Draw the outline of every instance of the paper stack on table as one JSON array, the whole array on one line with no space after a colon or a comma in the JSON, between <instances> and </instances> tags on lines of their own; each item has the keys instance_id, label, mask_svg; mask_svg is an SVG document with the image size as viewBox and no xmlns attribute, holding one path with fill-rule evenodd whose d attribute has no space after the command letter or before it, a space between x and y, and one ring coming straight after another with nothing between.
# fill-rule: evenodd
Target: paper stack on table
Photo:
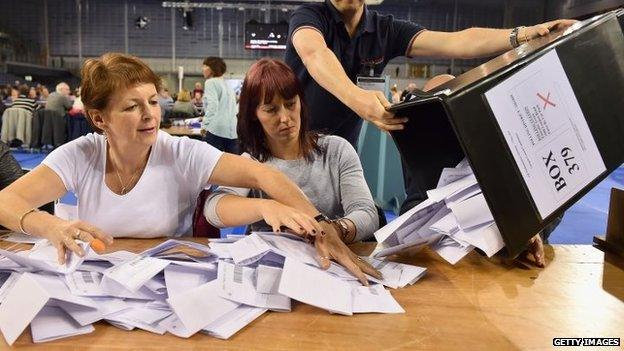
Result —
<instances>
[{"instance_id":1,"label":"paper stack on table","mask_svg":"<svg viewBox=\"0 0 624 351\"><path fill-rule=\"evenodd\" d=\"M127 331L137 328L160 334L169 333L186 338L200 332L219 338L227 339L267 311L290 312L293 300L319 307L333 313L348 315L355 313L401 313L405 312L384 287L399 288L416 282L425 272L425 268L365 258L384 274L383 281L370 277L371 287L364 287L342 267L333 262L327 272L319 268L314 247L294 236L269 233L253 233L247 236L218 240L209 247L193 242L170 240L139 254L121 251L98 255L85 244L81 244L87 253L83 259L72 254L66 266L56 264L56 251L47 241L39 242L30 250L19 252L0 251L4 258L0 260L0 328L8 344L12 345L26 327L30 326L34 343L93 332L93 323L102 320Z\"/></svg>"},{"instance_id":2,"label":"paper stack on table","mask_svg":"<svg viewBox=\"0 0 624 351\"><path fill-rule=\"evenodd\" d=\"M428 199L380 229L375 234L379 246L373 257L385 257L411 248L427 245L451 264L455 264L476 247L490 257L503 248L504 243L483 194L471 169L465 159L456 168L444 168L436 189L427 191Z\"/></svg>"}]
</instances>

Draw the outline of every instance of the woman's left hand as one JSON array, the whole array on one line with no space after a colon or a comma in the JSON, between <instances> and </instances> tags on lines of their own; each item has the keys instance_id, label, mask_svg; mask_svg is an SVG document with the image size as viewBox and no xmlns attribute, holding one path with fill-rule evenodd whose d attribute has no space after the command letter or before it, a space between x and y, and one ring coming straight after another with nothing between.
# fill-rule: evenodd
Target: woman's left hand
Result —
<instances>
[{"instance_id":1,"label":"woman's left hand","mask_svg":"<svg viewBox=\"0 0 624 351\"><path fill-rule=\"evenodd\" d=\"M367 262L363 260L350 250L340 238L338 231L333 225L325 222L320 222L321 226L325 235L318 235L315 237L314 244L319 255L319 262L322 269L329 269L331 259L336 261L352 273L363 285L368 286L368 281L364 273L368 274L378 279L382 279L382 274Z\"/></svg>"},{"instance_id":2,"label":"woman's left hand","mask_svg":"<svg viewBox=\"0 0 624 351\"><path fill-rule=\"evenodd\" d=\"M518 41L523 42L528 41L536 38L548 35L551 31L564 30L578 21L576 20L560 19L531 26L522 28L518 34Z\"/></svg>"}]
</instances>

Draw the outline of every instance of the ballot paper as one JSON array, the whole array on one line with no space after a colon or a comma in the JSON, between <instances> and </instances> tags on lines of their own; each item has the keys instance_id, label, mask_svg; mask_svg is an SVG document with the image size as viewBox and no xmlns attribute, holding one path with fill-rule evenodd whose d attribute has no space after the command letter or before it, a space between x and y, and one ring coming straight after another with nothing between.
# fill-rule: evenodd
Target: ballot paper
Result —
<instances>
[{"instance_id":1,"label":"ballot paper","mask_svg":"<svg viewBox=\"0 0 624 351\"><path fill-rule=\"evenodd\" d=\"M220 291L217 279L181 294L176 295L167 299L171 307L190 335L189 336L201 330L216 320L240 306L240 304L223 298L219 296Z\"/></svg>"},{"instance_id":2,"label":"ballot paper","mask_svg":"<svg viewBox=\"0 0 624 351\"><path fill-rule=\"evenodd\" d=\"M412 265L380 260L369 257L362 258L369 263L375 268L382 273L383 279L379 280L371 277L369 279L377 282L392 288L401 288L413 284L426 274L426 268Z\"/></svg>"},{"instance_id":3,"label":"ballot paper","mask_svg":"<svg viewBox=\"0 0 624 351\"><path fill-rule=\"evenodd\" d=\"M222 260L219 264L217 281L220 289L219 296L239 303L251 306L278 311L290 311L291 307L290 298L278 293L263 293L256 291L254 284L254 277L256 274L256 269L233 264Z\"/></svg>"},{"instance_id":4,"label":"ballot paper","mask_svg":"<svg viewBox=\"0 0 624 351\"><path fill-rule=\"evenodd\" d=\"M22 251L17 253L0 249L0 254L6 257L12 261L22 266L30 268L35 271L41 271L65 274L73 272L84 260L72 251L68 251L66 263L62 265L58 263L58 256L56 248L47 242L46 244L37 247L30 251ZM78 243L86 253L90 250L88 244L84 243Z\"/></svg>"},{"instance_id":5,"label":"ballot paper","mask_svg":"<svg viewBox=\"0 0 624 351\"><path fill-rule=\"evenodd\" d=\"M166 260L140 255L130 261L111 267L104 272L105 276L117 282L130 291L135 292L154 276L164 269L170 262Z\"/></svg>"},{"instance_id":6,"label":"ballot paper","mask_svg":"<svg viewBox=\"0 0 624 351\"><path fill-rule=\"evenodd\" d=\"M236 333L259 317L267 311L267 309L243 305L238 307L215 321L202 330L203 333L222 339L228 339Z\"/></svg>"},{"instance_id":7,"label":"ballot paper","mask_svg":"<svg viewBox=\"0 0 624 351\"><path fill-rule=\"evenodd\" d=\"M431 248L451 264L455 264L476 247L483 251L490 257L503 248L504 243L480 187L467 162L463 160L456 168L445 168L442 173L437 188L427 191L429 198L375 233L379 246L374 250L373 257L381 258L426 246Z\"/></svg>"},{"instance_id":8,"label":"ballot paper","mask_svg":"<svg viewBox=\"0 0 624 351\"><path fill-rule=\"evenodd\" d=\"M384 289L383 285L376 284L369 286L354 286L352 290L353 302L353 313L405 313L405 311L396 301L388 291Z\"/></svg>"},{"instance_id":9,"label":"ballot paper","mask_svg":"<svg viewBox=\"0 0 624 351\"><path fill-rule=\"evenodd\" d=\"M70 257L67 266L56 264L56 250L46 241L39 241L29 250L18 252L6 252L6 258L0 259L0 288L0 329L8 344L12 344L30 323L34 342L43 342L93 332L93 322L104 321L123 330L141 329L158 334L170 333L186 339L199 331L218 338L227 339L268 311L290 312L293 299L325 309L330 312L348 315L355 313L403 313L402 309L383 285L394 288L413 284L425 273L425 268L365 258L384 273L383 279L367 278L375 284L364 288L351 273L333 261L327 271L319 268L315 246L294 235L259 232L217 243L213 249L201 244L170 240L138 254L120 251L99 255L80 242L88 253L84 258ZM459 244L480 243L474 236L476 228L481 231L491 230L486 226L479 226L471 231L457 232ZM430 209L422 222L430 221L438 210Z\"/></svg>"},{"instance_id":10,"label":"ballot paper","mask_svg":"<svg viewBox=\"0 0 624 351\"><path fill-rule=\"evenodd\" d=\"M0 305L4 300L8 293L13 287L17 281L21 273L13 272L0 272L0 284L2 284L0 287Z\"/></svg>"},{"instance_id":11,"label":"ballot paper","mask_svg":"<svg viewBox=\"0 0 624 351\"><path fill-rule=\"evenodd\" d=\"M34 343L38 343L50 341L77 335L87 334L92 332L96 329L91 325L82 326L69 317L61 308L52 306L44 306L41 310L31 322L31 329L32 339Z\"/></svg>"},{"instance_id":12,"label":"ballot paper","mask_svg":"<svg viewBox=\"0 0 624 351\"><path fill-rule=\"evenodd\" d=\"M8 242L18 243L31 244L35 244L41 241L45 241L45 239L43 238L16 232L9 232L11 233L1 235L1 239Z\"/></svg>"},{"instance_id":13,"label":"ballot paper","mask_svg":"<svg viewBox=\"0 0 624 351\"><path fill-rule=\"evenodd\" d=\"M165 268L164 273L166 287L169 297L173 297L177 295L216 279L217 275L217 270L203 270L174 265L170 265Z\"/></svg>"},{"instance_id":14,"label":"ballot paper","mask_svg":"<svg viewBox=\"0 0 624 351\"><path fill-rule=\"evenodd\" d=\"M72 312L76 312L79 308L73 309L73 307L81 306L83 310L97 311L97 308L89 300L69 294L66 286L64 289L57 284L48 284L52 281L49 277L28 273L24 273L19 276L17 281L7 294L4 301L0 305L0 328L8 344L12 345L22 332L49 301L53 298L58 306L68 313L67 309L72 308ZM76 314L73 318L80 315Z\"/></svg>"},{"instance_id":15,"label":"ballot paper","mask_svg":"<svg viewBox=\"0 0 624 351\"><path fill-rule=\"evenodd\" d=\"M350 284L325 272L318 268L313 267L300 262L295 259L286 257L278 291L278 292L295 300L336 313L347 315L352 315L353 311L353 300Z\"/></svg>"}]
</instances>

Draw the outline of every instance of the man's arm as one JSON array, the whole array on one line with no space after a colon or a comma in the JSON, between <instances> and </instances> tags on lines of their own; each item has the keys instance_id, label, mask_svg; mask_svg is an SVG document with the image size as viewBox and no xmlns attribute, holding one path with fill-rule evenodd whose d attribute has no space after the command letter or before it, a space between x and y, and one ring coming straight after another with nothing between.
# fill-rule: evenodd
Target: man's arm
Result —
<instances>
[{"instance_id":1,"label":"man's arm","mask_svg":"<svg viewBox=\"0 0 624 351\"><path fill-rule=\"evenodd\" d=\"M382 92L365 90L358 87L350 80L334 53L328 47L321 33L316 29L309 27L302 27L294 32L292 38L293 45L313 79L321 86L350 108L362 118L370 121L382 130L398 130L403 128L402 123L406 121L401 118L394 118L393 114L385 111L385 107L390 105Z\"/></svg>"},{"instance_id":2,"label":"man's arm","mask_svg":"<svg viewBox=\"0 0 624 351\"><path fill-rule=\"evenodd\" d=\"M508 29L470 28L456 32L447 32L425 31L416 37L411 46L408 53L410 57L424 56L428 57L451 58L466 59L490 56L512 49L509 37L512 30ZM518 41L523 42L539 37L547 35L552 30L560 30L568 27L577 21L572 20L557 20L529 27L522 27L518 33Z\"/></svg>"}]
</instances>

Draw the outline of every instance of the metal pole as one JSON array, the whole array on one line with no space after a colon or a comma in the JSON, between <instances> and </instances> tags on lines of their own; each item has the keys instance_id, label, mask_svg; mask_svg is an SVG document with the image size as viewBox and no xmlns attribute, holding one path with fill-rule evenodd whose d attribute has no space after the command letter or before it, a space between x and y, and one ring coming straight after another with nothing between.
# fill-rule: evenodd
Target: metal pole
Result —
<instances>
[{"instance_id":1,"label":"metal pole","mask_svg":"<svg viewBox=\"0 0 624 351\"><path fill-rule=\"evenodd\" d=\"M82 7L81 0L76 0L77 12L77 25L78 47L78 60L79 66L82 65L83 58L82 49L82 33L81 29L82 19Z\"/></svg>"},{"instance_id":2,"label":"metal pole","mask_svg":"<svg viewBox=\"0 0 624 351\"><path fill-rule=\"evenodd\" d=\"M128 4L127 0L125 0L124 3L124 45L125 53L128 54L129 52L129 38L128 17Z\"/></svg>"},{"instance_id":3,"label":"metal pole","mask_svg":"<svg viewBox=\"0 0 624 351\"><path fill-rule=\"evenodd\" d=\"M50 59L50 48L49 33L48 10L48 4L47 0L43 0L43 12L44 34L44 47L45 53L44 51L45 59L45 65L49 67Z\"/></svg>"},{"instance_id":4,"label":"metal pole","mask_svg":"<svg viewBox=\"0 0 624 351\"><path fill-rule=\"evenodd\" d=\"M172 57L171 66L171 72L174 73L177 71L176 68L176 43L175 36L176 32L175 23L175 11L176 9L172 7L171 10L171 33L172 37L171 46Z\"/></svg>"}]
</instances>

